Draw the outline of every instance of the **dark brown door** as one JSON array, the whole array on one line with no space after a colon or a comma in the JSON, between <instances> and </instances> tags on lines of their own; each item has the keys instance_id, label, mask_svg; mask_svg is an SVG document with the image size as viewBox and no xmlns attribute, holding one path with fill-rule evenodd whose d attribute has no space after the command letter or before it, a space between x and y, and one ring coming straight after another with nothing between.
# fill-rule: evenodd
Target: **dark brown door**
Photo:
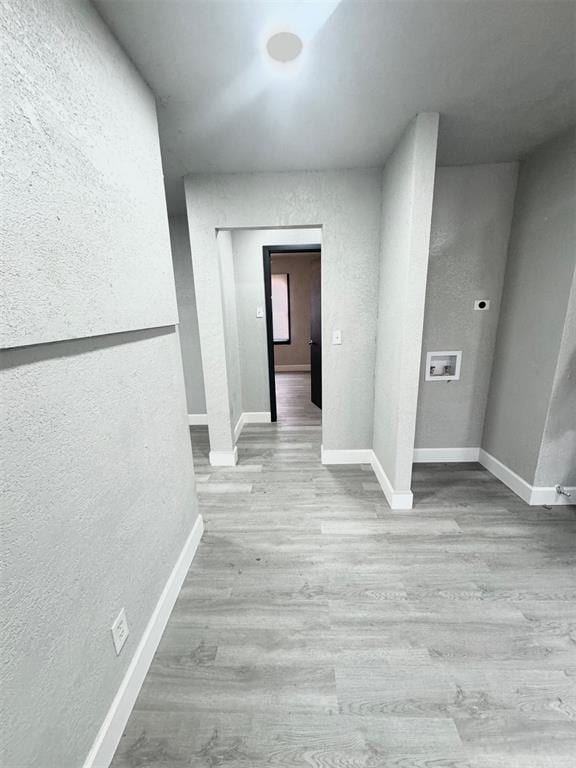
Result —
<instances>
[{"instance_id":1,"label":"dark brown door","mask_svg":"<svg viewBox=\"0 0 576 768\"><path fill-rule=\"evenodd\" d=\"M311 296L310 329L310 352L311 374L311 401L320 408L322 407L322 345L321 312L321 263L320 256L312 260L311 267Z\"/></svg>"}]
</instances>

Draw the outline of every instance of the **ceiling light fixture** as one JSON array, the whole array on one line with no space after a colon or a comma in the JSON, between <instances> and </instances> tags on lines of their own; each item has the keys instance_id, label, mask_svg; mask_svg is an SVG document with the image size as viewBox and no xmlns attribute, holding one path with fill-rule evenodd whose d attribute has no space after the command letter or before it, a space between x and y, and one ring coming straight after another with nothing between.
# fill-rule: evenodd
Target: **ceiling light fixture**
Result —
<instances>
[{"instance_id":1,"label":"ceiling light fixture","mask_svg":"<svg viewBox=\"0 0 576 768\"><path fill-rule=\"evenodd\" d=\"M303 49L303 43L300 37L293 33L284 31L272 35L267 42L266 47L269 57L275 61L285 64L293 61L299 57Z\"/></svg>"}]
</instances>

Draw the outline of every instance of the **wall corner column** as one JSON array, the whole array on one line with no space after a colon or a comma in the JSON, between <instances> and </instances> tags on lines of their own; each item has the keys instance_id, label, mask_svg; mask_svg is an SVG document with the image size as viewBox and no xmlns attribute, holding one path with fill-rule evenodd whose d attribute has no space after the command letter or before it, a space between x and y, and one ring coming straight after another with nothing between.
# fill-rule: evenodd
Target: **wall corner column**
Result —
<instances>
[{"instance_id":1,"label":"wall corner column","mask_svg":"<svg viewBox=\"0 0 576 768\"><path fill-rule=\"evenodd\" d=\"M231 466L237 464L237 450L235 446L231 407L232 402L227 364L225 328L218 246L216 230L202 225L196 215L194 204L193 180L189 177L185 181L186 202L198 318L198 323L204 380L210 444L209 460L212 465Z\"/></svg>"}]
</instances>

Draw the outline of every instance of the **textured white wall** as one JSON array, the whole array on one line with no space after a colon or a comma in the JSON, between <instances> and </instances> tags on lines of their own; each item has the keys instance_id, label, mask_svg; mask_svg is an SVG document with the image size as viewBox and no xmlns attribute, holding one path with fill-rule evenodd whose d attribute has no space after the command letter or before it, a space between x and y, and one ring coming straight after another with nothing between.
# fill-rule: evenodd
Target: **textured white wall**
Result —
<instances>
[{"instance_id":1,"label":"textured white wall","mask_svg":"<svg viewBox=\"0 0 576 768\"><path fill-rule=\"evenodd\" d=\"M323 326L323 445L329 449L369 448L371 444L374 385L374 347L377 307L377 285L381 206L381 171L369 170L189 176L185 183L189 228L195 279L209 424L212 450L231 450L227 379L216 239L216 229L322 226L323 238L322 278ZM329 343L333 328L342 329L343 345L334 347Z\"/></svg>"},{"instance_id":2,"label":"textured white wall","mask_svg":"<svg viewBox=\"0 0 576 768\"><path fill-rule=\"evenodd\" d=\"M0 453L3 457L2 560L4 569L2 699L7 711L3 712L2 765L78 768L83 762L110 705L144 629L196 517L190 441L185 424L185 402L178 340L174 328L119 334L8 350L2 355L2 411L5 421L0 440ZM131 634L120 656L116 657L109 628L122 607L126 608Z\"/></svg>"},{"instance_id":3,"label":"textured white wall","mask_svg":"<svg viewBox=\"0 0 576 768\"><path fill-rule=\"evenodd\" d=\"M180 350L174 325L177 321L155 111L151 96L92 7L81 0L3 2L0 9L1 56L10 73L3 91L2 169L5 345L26 345L4 351L0 387L5 428L1 432L2 477L3 661L1 672L2 765L76 768L83 764L197 514ZM109 627L124 605L132 632L119 658L115 654Z\"/></svg>"},{"instance_id":4,"label":"textured white wall","mask_svg":"<svg viewBox=\"0 0 576 768\"><path fill-rule=\"evenodd\" d=\"M439 117L437 113L425 113L417 116L406 130L393 152L386 162L383 175L382 206L382 232L376 353L373 449L394 490L401 492L410 491L418 391L418 377L420 361L433 194Z\"/></svg>"},{"instance_id":5,"label":"textured white wall","mask_svg":"<svg viewBox=\"0 0 576 768\"><path fill-rule=\"evenodd\" d=\"M322 230L308 229L236 230L232 233L235 266L237 308L244 411L268 412L270 408L268 376L268 365L266 319L256 317L256 307L265 307L263 267L263 245L274 245L322 244Z\"/></svg>"},{"instance_id":6,"label":"textured white wall","mask_svg":"<svg viewBox=\"0 0 576 768\"><path fill-rule=\"evenodd\" d=\"M176 305L171 263L165 258L169 240L164 193L157 181L162 173L154 97L89 4L78 0L7 0L0 8L0 53L4 84L0 114L0 153L3 169L1 208L3 230L0 317L0 346L9 347L175 323Z\"/></svg>"},{"instance_id":7,"label":"textured white wall","mask_svg":"<svg viewBox=\"0 0 576 768\"><path fill-rule=\"evenodd\" d=\"M176 216L169 219L173 263L179 315L179 332L182 354L188 411L189 414L206 414L206 406L196 303L187 221L185 216Z\"/></svg>"},{"instance_id":8,"label":"textured white wall","mask_svg":"<svg viewBox=\"0 0 576 768\"><path fill-rule=\"evenodd\" d=\"M521 161L493 367L487 407L482 447L530 484L534 482L564 328L576 258L576 129L572 130L547 143Z\"/></svg>"},{"instance_id":9,"label":"textured white wall","mask_svg":"<svg viewBox=\"0 0 576 768\"><path fill-rule=\"evenodd\" d=\"M420 377L420 385L416 429L416 448L480 447L495 342L500 300L505 270L517 174L517 163L502 164L437 168L435 182ZM460 380L448 382L425 382L426 352L434 350L463 350L463 360ZM474 299L487 298L492 302L488 312L473 311Z\"/></svg>"}]
</instances>

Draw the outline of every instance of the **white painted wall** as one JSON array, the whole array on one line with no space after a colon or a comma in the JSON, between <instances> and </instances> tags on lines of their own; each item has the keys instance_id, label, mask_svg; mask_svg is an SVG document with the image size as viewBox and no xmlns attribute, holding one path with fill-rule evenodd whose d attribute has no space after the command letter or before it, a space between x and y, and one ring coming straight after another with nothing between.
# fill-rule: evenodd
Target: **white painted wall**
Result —
<instances>
[{"instance_id":1,"label":"white painted wall","mask_svg":"<svg viewBox=\"0 0 576 768\"><path fill-rule=\"evenodd\" d=\"M230 396L224 349L224 325L220 294L216 229L323 226L322 287L324 328L323 333L323 443L326 448L371 448L374 386L374 344L377 308L377 285L381 208L380 203L381 171L369 170L189 176L185 185L198 310L211 445L212 450L230 450L232 446L228 400ZM333 328L342 329L343 345L333 347L329 342Z\"/></svg>"},{"instance_id":2,"label":"white painted wall","mask_svg":"<svg viewBox=\"0 0 576 768\"><path fill-rule=\"evenodd\" d=\"M140 638L197 515L178 340L173 327L17 348L2 352L1 408L5 420L0 439L3 481L2 521L3 607L2 724L2 765L81 767L120 683ZM116 657L109 629L121 608L125 606L131 633L121 655Z\"/></svg>"},{"instance_id":3,"label":"white painted wall","mask_svg":"<svg viewBox=\"0 0 576 768\"><path fill-rule=\"evenodd\" d=\"M374 416L373 449L393 492L410 494L424 309L439 118L438 113L425 113L417 116L408 127L385 164L383 175L382 206L382 227L376 348Z\"/></svg>"},{"instance_id":4,"label":"white painted wall","mask_svg":"<svg viewBox=\"0 0 576 768\"><path fill-rule=\"evenodd\" d=\"M182 354L188 411L189 414L206 414L206 406L196 303L187 221L185 216L176 216L169 219L173 263L177 297L179 320L179 334Z\"/></svg>"},{"instance_id":5,"label":"white painted wall","mask_svg":"<svg viewBox=\"0 0 576 768\"><path fill-rule=\"evenodd\" d=\"M0 114L0 152L5 180L0 201L3 229L0 316L0 348L172 324L175 318L176 304L172 268L166 257L169 241L165 197L158 193L157 179L162 173L154 97L90 5L76 0L58 0L54 2L7 0L0 13L4 89ZM42 221L42 238L31 220L30 212L35 211L35 222Z\"/></svg>"},{"instance_id":6,"label":"white painted wall","mask_svg":"<svg viewBox=\"0 0 576 768\"><path fill-rule=\"evenodd\" d=\"M513 208L517 174L517 163L436 168L425 310L415 446L419 448L456 448L480 446L491 371ZM448 382L425 381L426 352L436 350L460 350L464 353L460 380ZM474 300L482 298L490 299L490 310L483 312L474 310Z\"/></svg>"},{"instance_id":7,"label":"white painted wall","mask_svg":"<svg viewBox=\"0 0 576 768\"><path fill-rule=\"evenodd\" d=\"M236 293L243 400L243 410L250 412L270 412L266 323L266 318L256 318L256 309L260 307L265 308L263 265L263 246L271 245L322 244L322 229L275 229L273 230L235 230L232 233L236 281Z\"/></svg>"},{"instance_id":8,"label":"white painted wall","mask_svg":"<svg viewBox=\"0 0 576 768\"><path fill-rule=\"evenodd\" d=\"M2 476L3 654L1 681L2 765L81 767L111 704L160 595L197 516L180 351L175 326L177 320L154 100L90 4L73 0L3 2L0 11L0 54L8 72L2 112L3 272L5 327L1 394L5 427L1 433ZM124 605L132 632L119 658L115 654L109 627Z\"/></svg>"},{"instance_id":9,"label":"white painted wall","mask_svg":"<svg viewBox=\"0 0 576 768\"><path fill-rule=\"evenodd\" d=\"M571 288L576 262L576 130L572 130L547 143L521 161L504 288L482 445L485 450L530 484L534 485L567 316ZM576 411L572 411L571 423L563 425L565 430L575 430ZM541 480L555 473L542 469ZM567 464L564 457L558 466L559 472ZM557 440L557 448L562 451L563 440ZM562 402L556 402L555 409L563 410Z\"/></svg>"}]
</instances>

